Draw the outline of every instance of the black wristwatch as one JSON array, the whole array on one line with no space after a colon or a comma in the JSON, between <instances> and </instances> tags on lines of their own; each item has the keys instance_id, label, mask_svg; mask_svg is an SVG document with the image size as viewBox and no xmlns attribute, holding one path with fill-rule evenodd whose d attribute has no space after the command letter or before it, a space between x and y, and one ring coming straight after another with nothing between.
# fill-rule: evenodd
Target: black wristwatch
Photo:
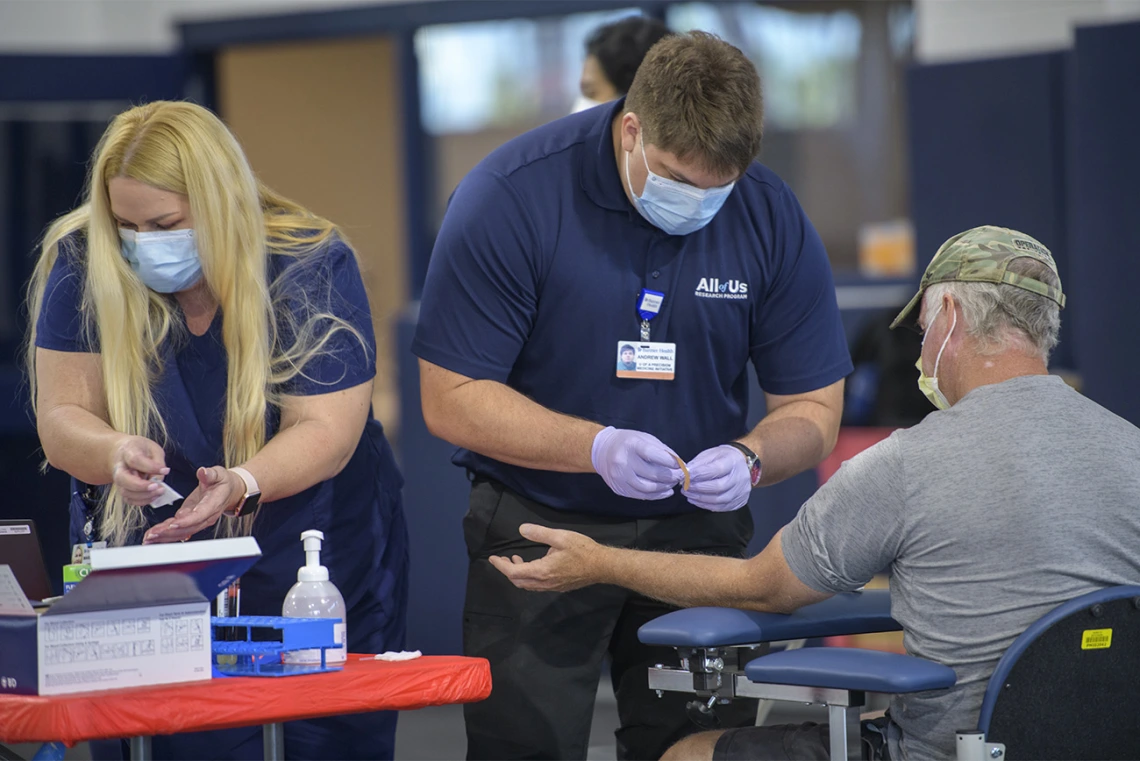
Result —
<instances>
[{"instance_id":1,"label":"black wristwatch","mask_svg":"<svg viewBox=\"0 0 1140 761\"><path fill-rule=\"evenodd\" d=\"M745 456L749 470L751 486L754 488L759 486L762 468L761 463L757 455L750 449L740 442L732 441L727 444L737 449Z\"/></svg>"}]
</instances>

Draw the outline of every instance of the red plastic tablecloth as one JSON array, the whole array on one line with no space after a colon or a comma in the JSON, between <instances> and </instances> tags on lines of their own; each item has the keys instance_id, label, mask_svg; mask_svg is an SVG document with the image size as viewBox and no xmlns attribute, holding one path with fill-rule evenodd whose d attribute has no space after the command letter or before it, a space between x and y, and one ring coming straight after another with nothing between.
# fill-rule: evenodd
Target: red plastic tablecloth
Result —
<instances>
[{"instance_id":1,"label":"red plastic tablecloth","mask_svg":"<svg viewBox=\"0 0 1140 761\"><path fill-rule=\"evenodd\" d=\"M0 742L14 743L61 741L69 745L88 740L157 735L265 724L324 716L381 710L407 710L442 704L473 702L487 698L491 689L490 669L486 659L454 656L427 656L404 662L381 662L351 653L343 671L281 678L231 677L190 683L52 696L0 696Z\"/></svg>"}]
</instances>

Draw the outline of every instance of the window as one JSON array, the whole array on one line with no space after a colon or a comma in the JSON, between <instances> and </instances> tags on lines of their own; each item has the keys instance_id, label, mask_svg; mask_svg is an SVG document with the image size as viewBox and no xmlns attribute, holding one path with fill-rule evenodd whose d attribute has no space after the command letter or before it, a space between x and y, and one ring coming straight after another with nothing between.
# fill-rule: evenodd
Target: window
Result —
<instances>
[{"instance_id":1,"label":"window","mask_svg":"<svg viewBox=\"0 0 1140 761\"><path fill-rule=\"evenodd\" d=\"M915 37L915 18L914 9L908 5L892 5L888 12L888 29L891 42L892 52L896 59L908 60L912 57Z\"/></svg>"},{"instance_id":2,"label":"window","mask_svg":"<svg viewBox=\"0 0 1140 761\"><path fill-rule=\"evenodd\" d=\"M826 128L848 124L855 119L861 26L858 16L849 11L796 12L750 4L685 3L669 7L668 26L679 31L700 29L714 33L740 48L758 67L764 88L766 124L779 129Z\"/></svg>"},{"instance_id":3,"label":"window","mask_svg":"<svg viewBox=\"0 0 1140 761\"><path fill-rule=\"evenodd\" d=\"M510 21L424 27L416 32L415 45L420 67L423 124L429 133L470 132L501 123L531 119L536 112L534 100L538 92L537 63L537 24L531 21L514 20Z\"/></svg>"},{"instance_id":4,"label":"window","mask_svg":"<svg viewBox=\"0 0 1140 761\"><path fill-rule=\"evenodd\" d=\"M610 12L576 14L564 17L429 26L418 30L414 39L421 77L422 121L428 133L433 135L470 132L515 125L536 125L568 113L577 94L585 40L596 27L638 12L634 9L621 9Z\"/></svg>"}]
</instances>

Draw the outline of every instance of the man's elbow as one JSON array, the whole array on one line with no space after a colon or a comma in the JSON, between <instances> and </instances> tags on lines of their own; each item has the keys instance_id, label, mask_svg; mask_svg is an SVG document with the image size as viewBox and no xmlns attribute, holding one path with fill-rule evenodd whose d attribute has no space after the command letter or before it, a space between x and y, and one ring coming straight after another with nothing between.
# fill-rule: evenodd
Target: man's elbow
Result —
<instances>
[{"instance_id":1,"label":"man's elbow","mask_svg":"<svg viewBox=\"0 0 1140 761\"><path fill-rule=\"evenodd\" d=\"M804 606L798 601L787 598L778 598L771 601L768 608L769 612L784 614L790 614L795 612Z\"/></svg>"},{"instance_id":2,"label":"man's elbow","mask_svg":"<svg viewBox=\"0 0 1140 761\"><path fill-rule=\"evenodd\" d=\"M822 448L819 463L832 454L837 444L839 429L839 418L837 417L834 424L828 425L823 432Z\"/></svg>"},{"instance_id":3,"label":"man's elbow","mask_svg":"<svg viewBox=\"0 0 1140 761\"><path fill-rule=\"evenodd\" d=\"M786 598L782 600L776 597L759 597L749 599L738 607L748 611L766 613L791 614L803 606Z\"/></svg>"},{"instance_id":4,"label":"man's elbow","mask_svg":"<svg viewBox=\"0 0 1140 761\"><path fill-rule=\"evenodd\" d=\"M462 408L456 404L455 392L467 379L421 359L419 364L420 372L420 386L421 410L426 427L431 435L457 445L462 446L456 440L459 435L457 428L459 414Z\"/></svg>"},{"instance_id":5,"label":"man's elbow","mask_svg":"<svg viewBox=\"0 0 1140 761\"><path fill-rule=\"evenodd\" d=\"M820 461L830 455L836 446L841 425L843 410L845 381L839 381L830 397L824 404L826 411L821 429L823 441L823 452Z\"/></svg>"},{"instance_id":6,"label":"man's elbow","mask_svg":"<svg viewBox=\"0 0 1140 761\"><path fill-rule=\"evenodd\" d=\"M423 416L427 429L431 435L454 444L453 438L454 433L453 426L454 416L447 414L440 399L424 394L421 401L421 407Z\"/></svg>"}]
</instances>

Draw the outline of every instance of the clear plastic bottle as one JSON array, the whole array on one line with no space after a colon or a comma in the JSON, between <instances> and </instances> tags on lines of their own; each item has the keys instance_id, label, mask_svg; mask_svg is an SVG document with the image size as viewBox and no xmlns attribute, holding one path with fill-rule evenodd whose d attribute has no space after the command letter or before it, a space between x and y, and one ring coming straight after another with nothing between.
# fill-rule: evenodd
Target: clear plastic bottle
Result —
<instances>
[{"instance_id":1,"label":"clear plastic bottle","mask_svg":"<svg viewBox=\"0 0 1140 761\"><path fill-rule=\"evenodd\" d=\"M320 564L320 555L323 533L317 530L310 530L302 533L301 537L306 555L306 564L298 570L298 580L288 593L283 604L282 617L328 618L340 618L340 623L334 625L335 638L341 647L325 650L326 664L343 663L347 656L346 608L342 595L331 581L326 567ZM284 664L320 664L322 652L318 649L285 652L282 657Z\"/></svg>"}]
</instances>

